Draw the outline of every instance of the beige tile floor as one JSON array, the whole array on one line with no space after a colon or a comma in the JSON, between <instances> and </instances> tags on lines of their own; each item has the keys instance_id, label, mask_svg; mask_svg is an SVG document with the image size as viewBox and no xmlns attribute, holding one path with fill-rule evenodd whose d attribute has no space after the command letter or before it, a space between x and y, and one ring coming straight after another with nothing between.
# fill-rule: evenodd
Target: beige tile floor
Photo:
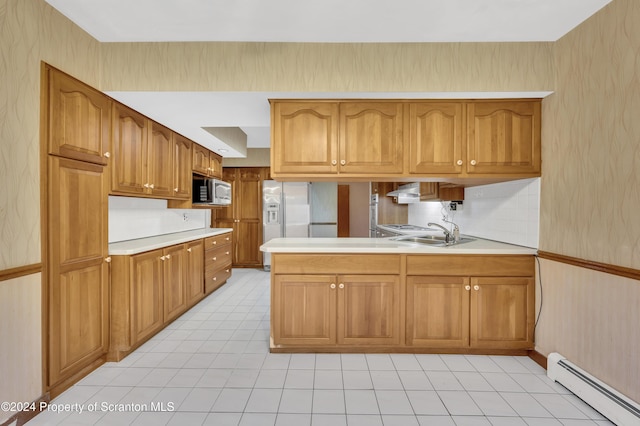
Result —
<instances>
[{"instance_id":1,"label":"beige tile floor","mask_svg":"<svg viewBox=\"0 0 640 426\"><path fill-rule=\"evenodd\" d=\"M492 425L496 426L611 425L605 418L561 386L548 380L544 370L527 357L494 356L383 354L269 354L268 349L269 325L269 274L259 270L235 269L229 282L197 305L121 362L105 364L51 402L53 407L63 408L62 412L44 411L27 425L204 425L353 426L456 425L461 426Z\"/></svg>"}]
</instances>

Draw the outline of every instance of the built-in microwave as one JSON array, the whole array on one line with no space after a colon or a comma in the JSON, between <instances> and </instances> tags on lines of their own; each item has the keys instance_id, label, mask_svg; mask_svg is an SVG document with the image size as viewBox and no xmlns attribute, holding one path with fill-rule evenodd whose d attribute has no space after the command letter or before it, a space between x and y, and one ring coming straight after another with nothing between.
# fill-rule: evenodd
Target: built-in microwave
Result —
<instances>
[{"instance_id":1,"label":"built-in microwave","mask_svg":"<svg viewBox=\"0 0 640 426\"><path fill-rule=\"evenodd\" d=\"M232 193L231 184L222 180L214 179L202 178L194 176L192 190L192 200L193 204L224 205L230 205L232 201Z\"/></svg>"}]
</instances>

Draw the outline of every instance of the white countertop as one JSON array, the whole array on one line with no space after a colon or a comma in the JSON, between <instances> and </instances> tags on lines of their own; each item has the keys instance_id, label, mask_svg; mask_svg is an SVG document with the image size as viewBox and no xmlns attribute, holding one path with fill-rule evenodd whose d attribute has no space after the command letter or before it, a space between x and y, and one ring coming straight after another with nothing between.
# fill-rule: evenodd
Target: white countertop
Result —
<instances>
[{"instance_id":1,"label":"white countertop","mask_svg":"<svg viewBox=\"0 0 640 426\"><path fill-rule=\"evenodd\" d=\"M478 238L474 241L447 247L437 247L413 243L396 241L386 238L275 238L260 246L261 251L272 253L393 253L416 254L489 254L512 255L533 255L537 253L537 249Z\"/></svg>"},{"instance_id":2,"label":"white countertop","mask_svg":"<svg viewBox=\"0 0 640 426\"><path fill-rule=\"evenodd\" d=\"M182 232L167 234L145 238L123 241L109 244L109 255L132 255L165 247L225 233L232 231L232 228L204 228Z\"/></svg>"}]
</instances>

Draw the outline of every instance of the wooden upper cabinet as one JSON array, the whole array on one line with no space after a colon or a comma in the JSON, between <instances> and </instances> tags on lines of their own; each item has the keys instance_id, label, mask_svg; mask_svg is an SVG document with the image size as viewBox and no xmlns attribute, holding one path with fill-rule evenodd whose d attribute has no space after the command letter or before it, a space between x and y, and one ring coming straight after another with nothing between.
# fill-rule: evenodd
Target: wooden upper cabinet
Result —
<instances>
[{"instance_id":1,"label":"wooden upper cabinet","mask_svg":"<svg viewBox=\"0 0 640 426\"><path fill-rule=\"evenodd\" d=\"M476 102L467 104L467 173L472 174L496 174L539 173L541 166L540 158L541 152L541 105L540 101L522 101Z\"/></svg>"},{"instance_id":2,"label":"wooden upper cabinet","mask_svg":"<svg viewBox=\"0 0 640 426\"><path fill-rule=\"evenodd\" d=\"M211 176L217 178L222 178L222 157L217 154L210 152L209 154L210 160Z\"/></svg>"},{"instance_id":3,"label":"wooden upper cabinet","mask_svg":"<svg viewBox=\"0 0 640 426\"><path fill-rule=\"evenodd\" d=\"M463 113L464 105L459 102L422 102L409 104L409 174L460 174L463 170Z\"/></svg>"},{"instance_id":4,"label":"wooden upper cabinet","mask_svg":"<svg viewBox=\"0 0 640 426\"><path fill-rule=\"evenodd\" d=\"M112 100L102 93L55 69L47 68L49 83L48 127L49 143L49 153L60 156L100 164L106 164L110 155L109 151L111 107Z\"/></svg>"},{"instance_id":5,"label":"wooden upper cabinet","mask_svg":"<svg viewBox=\"0 0 640 426\"><path fill-rule=\"evenodd\" d=\"M167 128L151 121L150 144L148 166L148 188L151 194L160 197L170 197L174 196L174 158L175 154L173 138L173 132Z\"/></svg>"},{"instance_id":6,"label":"wooden upper cabinet","mask_svg":"<svg viewBox=\"0 0 640 426\"><path fill-rule=\"evenodd\" d=\"M272 173L276 176L280 173L328 174L338 172L338 102L281 102L273 101L272 106L272 140L271 153Z\"/></svg>"},{"instance_id":7,"label":"wooden upper cabinet","mask_svg":"<svg viewBox=\"0 0 640 426\"><path fill-rule=\"evenodd\" d=\"M208 176L210 172L209 150L208 150L200 145L194 143L193 148L193 153L192 168L193 172L206 176Z\"/></svg>"},{"instance_id":8,"label":"wooden upper cabinet","mask_svg":"<svg viewBox=\"0 0 640 426\"><path fill-rule=\"evenodd\" d=\"M178 134L174 134L173 139L174 155L173 160L174 164L173 195L178 198L189 200L191 199L192 186L192 142L188 139Z\"/></svg>"},{"instance_id":9,"label":"wooden upper cabinet","mask_svg":"<svg viewBox=\"0 0 640 426\"><path fill-rule=\"evenodd\" d=\"M339 108L339 172L344 173L370 173L374 171L378 174L401 174L403 170L403 112L404 104L396 102L342 102Z\"/></svg>"},{"instance_id":10,"label":"wooden upper cabinet","mask_svg":"<svg viewBox=\"0 0 640 426\"><path fill-rule=\"evenodd\" d=\"M115 193L140 194L146 194L148 183L147 177L148 173L147 166L149 145L148 128L148 119L141 114L119 103L113 103L113 128L112 149L113 161L111 167L111 190Z\"/></svg>"}]
</instances>

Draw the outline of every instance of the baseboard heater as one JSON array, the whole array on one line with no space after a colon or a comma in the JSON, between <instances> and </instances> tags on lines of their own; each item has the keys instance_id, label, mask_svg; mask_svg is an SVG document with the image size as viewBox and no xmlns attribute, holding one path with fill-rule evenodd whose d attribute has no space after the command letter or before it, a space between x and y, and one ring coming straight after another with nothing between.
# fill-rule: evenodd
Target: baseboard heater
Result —
<instances>
[{"instance_id":1,"label":"baseboard heater","mask_svg":"<svg viewBox=\"0 0 640 426\"><path fill-rule=\"evenodd\" d=\"M617 425L622 426L640 425L640 405L604 383L569 361L559 353L552 353L548 355L547 376L562 385Z\"/></svg>"}]
</instances>

